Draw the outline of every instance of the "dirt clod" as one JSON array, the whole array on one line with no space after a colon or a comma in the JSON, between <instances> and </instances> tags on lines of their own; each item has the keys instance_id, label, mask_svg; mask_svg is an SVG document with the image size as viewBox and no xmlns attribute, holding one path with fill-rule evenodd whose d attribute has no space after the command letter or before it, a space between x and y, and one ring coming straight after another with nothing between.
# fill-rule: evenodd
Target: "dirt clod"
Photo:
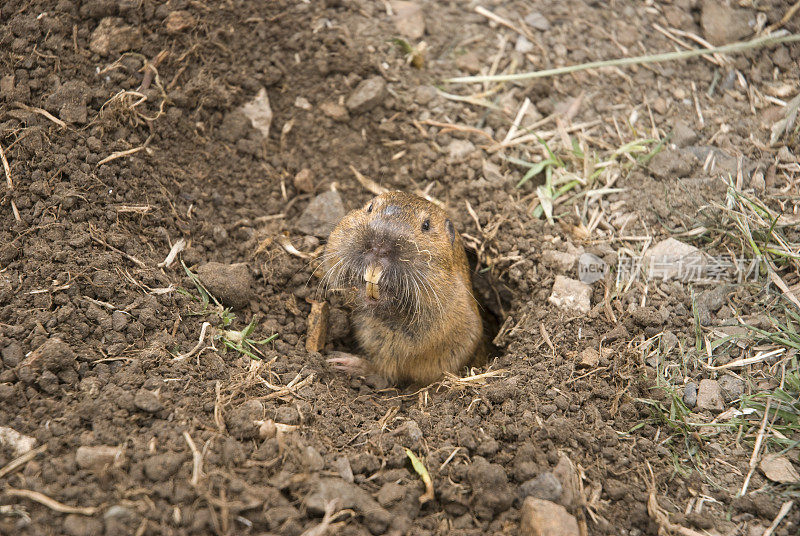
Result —
<instances>
[{"instance_id":1,"label":"dirt clod","mask_svg":"<svg viewBox=\"0 0 800 536\"><path fill-rule=\"evenodd\" d=\"M163 409L163 405L157 393L143 388L137 391L133 401L136 408L148 413L157 413Z\"/></svg>"},{"instance_id":2,"label":"dirt clod","mask_svg":"<svg viewBox=\"0 0 800 536\"><path fill-rule=\"evenodd\" d=\"M123 19L112 17L108 17L101 20L99 24L92 34L89 47L92 52L105 56L116 54L141 47L142 37L140 30L132 26L124 24Z\"/></svg>"},{"instance_id":3,"label":"dirt clod","mask_svg":"<svg viewBox=\"0 0 800 536\"><path fill-rule=\"evenodd\" d=\"M520 494L523 498L530 496L547 501L558 501L562 493L562 486L560 481L550 472L544 472L536 477L523 483L520 487Z\"/></svg>"},{"instance_id":4,"label":"dirt clod","mask_svg":"<svg viewBox=\"0 0 800 536\"><path fill-rule=\"evenodd\" d=\"M200 280L210 293L224 304L237 308L242 308L250 302L254 294L254 279L246 263L226 264L215 262L209 262L197 268L197 274Z\"/></svg>"}]
</instances>

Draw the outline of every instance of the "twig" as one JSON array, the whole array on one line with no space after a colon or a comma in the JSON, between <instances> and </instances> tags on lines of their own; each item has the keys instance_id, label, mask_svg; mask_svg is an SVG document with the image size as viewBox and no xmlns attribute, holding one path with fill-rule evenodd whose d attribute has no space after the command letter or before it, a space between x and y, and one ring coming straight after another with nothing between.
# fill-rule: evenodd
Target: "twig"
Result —
<instances>
[{"instance_id":1,"label":"twig","mask_svg":"<svg viewBox=\"0 0 800 536\"><path fill-rule=\"evenodd\" d=\"M778 514L771 525L764 532L762 536L771 536L780 523L783 519L788 513L791 509L793 505L793 501L786 501L782 506ZM800 3L796 4L800 6Z\"/></svg>"},{"instance_id":2,"label":"twig","mask_svg":"<svg viewBox=\"0 0 800 536\"><path fill-rule=\"evenodd\" d=\"M765 33L769 34L782 26L788 22L800 9L800 1L798 1L790 8L787 11L781 19L777 22L770 26L766 28Z\"/></svg>"},{"instance_id":3,"label":"twig","mask_svg":"<svg viewBox=\"0 0 800 536\"><path fill-rule=\"evenodd\" d=\"M98 511L98 507L72 507L61 503L41 493L23 489L8 488L3 491L6 495L17 497L24 497L39 503L57 512L69 514L77 514L89 516L95 515Z\"/></svg>"},{"instance_id":4,"label":"twig","mask_svg":"<svg viewBox=\"0 0 800 536\"><path fill-rule=\"evenodd\" d=\"M492 81L499 82L518 81L570 73L585 70L613 66L634 65L679 60L710 54L721 53L733 53L784 43L800 41L800 34L791 34L778 37L771 35L744 42L739 42L713 48L706 48L649 55L592 62L552 69L522 73L503 75L458 77L444 80L449 83L471 83Z\"/></svg>"},{"instance_id":5,"label":"twig","mask_svg":"<svg viewBox=\"0 0 800 536\"><path fill-rule=\"evenodd\" d=\"M764 412L764 416L761 423L749 464L749 470L745 478L742 489L737 495L740 497L745 495L751 478L756 468L766 425L768 418L771 401L771 399L768 399L765 406Z\"/></svg>"},{"instance_id":6,"label":"twig","mask_svg":"<svg viewBox=\"0 0 800 536\"><path fill-rule=\"evenodd\" d=\"M202 472L203 456L197 448L188 432L184 431L183 436L192 453L193 459L193 467L192 476L189 483L194 487L197 487L202 476Z\"/></svg>"},{"instance_id":7,"label":"twig","mask_svg":"<svg viewBox=\"0 0 800 536\"><path fill-rule=\"evenodd\" d=\"M47 445L43 445L35 449L30 451L16 458L10 462L0 470L0 479L11 473L28 462L47 449Z\"/></svg>"},{"instance_id":8,"label":"twig","mask_svg":"<svg viewBox=\"0 0 800 536\"><path fill-rule=\"evenodd\" d=\"M121 250L109 244L100 238L94 235L93 228L90 224L90 235L91 239L113 251L122 255L129 260L141 268L146 268L147 266L145 263Z\"/></svg>"}]
</instances>

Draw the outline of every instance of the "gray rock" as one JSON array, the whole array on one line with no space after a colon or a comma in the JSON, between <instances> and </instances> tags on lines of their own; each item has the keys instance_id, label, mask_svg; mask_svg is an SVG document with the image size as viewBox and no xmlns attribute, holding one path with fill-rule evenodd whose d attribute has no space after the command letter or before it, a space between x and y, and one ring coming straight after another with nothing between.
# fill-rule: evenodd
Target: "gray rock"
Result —
<instances>
[{"instance_id":1,"label":"gray rock","mask_svg":"<svg viewBox=\"0 0 800 536\"><path fill-rule=\"evenodd\" d=\"M744 394L744 381L731 374L724 374L718 381L721 390L725 401L730 402L739 398Z\"/></svg>"},{"instance_id":2,"label":"gray rock","mask_svg":"<svg viewBox=\"0 0 800 536\"><path fill-rule=\"evenodd\" d=\"M107 466L110 466L119 460L122 455L122 451L121 447L101 445L99 446L82 446L77 449L75 459L78 466L85 469L100 469Z\"/></svg>"},{"instance_id":3,"label":"gray rock","mask_svg":"<svg viewBox=\"0 0 800 536\"><path fill-rule=\"evenodd\" d=\"M591 308L591 287L582 282L565 277L561 275L557 275L548 302L558 307L569 310L573 310L582 313L588 313Z\"/></svg>"},{"instance_id":4,"label":"gray rock","mask_svg":"<svg viewBox=\"0 0 800 536\"><path fill-rule=\"evenodd\" d=\"M577 521L563 506L532 497L526 498L520 511L520 528L519 535L524 536L579 536L580 534Z\"/></svg>"},{"instance_id":5,"label":"gray rock","mask_svg":"<svg viewBox=\"0 0 800 536\"><path fill-rule=\"evenodd\" d=\"M698 137L697 133L682 120L679 119L674 122L671 141L679 148L685 147L694 143L697 141Z\"/></svg>"},{"instance_id":6,"label":"gray rock","mask_svg":"<svg viewBox=\"0 0 800 536\"><path fill-rule=\"evenodd\" d=\"M434 99L438 96L437 90L434 86L428 85L424 85L416 88L415 93L415 99L416 103L424 106L430 103Z\"/></svg>"},{"instance_id":7,"label":"gray rock","mask_svg":"<svg viewBox=\"0 0 800 536\"><path fill-rule=\"evenodd\" d=\"M470 74L477 74L481 68L481 61L475 52L469 51L467 53L457 56L455 60L455 64L457 68Z\"/></svg>"},{"instance_id":8,"label":"gray rock","mask_svg":"<svg viewBox=\"0 0 800 536\"><path fill-rule=\"evenodd\" d=\"M134 398L134 406L139 409L148 413L155 413L163 409L163 405L156 393L146 389L142 388L137 391L137 392Z\"/></svg>"},{"instance_id":9,"label":"gray rock","mask_svg":"<svg viewBox=\"0 0 800 536\"><path fill-rule=\"evenodd\" d=\"M538 476L523 483L520 487L520 494L522 498L530 496L547 501L558 501L562 493L562 483L550 472L543 472Z\"/></svg>"},{"instance_id":10,"label":"gray rock","mask_svg":"<svg viewBox=\"0 0 800 536\"><path fill-rule=\"evenodd\" d=\"M394 25L398 33L410 39L415 40L419 39L425 34L425 21L423 12L421 6L414 2L403 0L391 0L391 7L394 12Z\"/></svg>"},{"instance_id":11,"label":"gray rock","mask_svg":"<svg viewBox=\"0 0 800 536\"><path fill-rule=\"evenodd\" d=\"M530 13L524 18L524 22L533 28L540 31L548 31L551 27L549 20L541 13L536 11Z\"/></svg>"},{"instance_id":12,"label":"gray rock","mask_svg":"<svg viewBox=\"0 0 800 536\"><path fill-rule=\"evenodd\" d=\"M742 39L752 33L755 22L755 14L747 10L735 8L717 0L704 0L701 9L701 24L705 38L714 45L721 45Z\"/></svg>"},{"instance_id":13,"label":"gray rock","mask_svg":"<svg viewBox=\"0 0 800 536\"><path fill-rule=\"evenodd\" d=\"M674 332L670 331L665 331L662 337L661 342L661 348L664 353L669 353L679 345L679 340L677 336Z\"/></svg>"},{"instance_id":14,"label":"gray rock","mask_svg":"<svg viewBox=\"0 0 800 536\"><path fill-rule=\"evenodd\" d=\"M724 410L724 402L722 392L719 384L717 381L709 379L705 379L700 382L697 395L697 408L718 412Z\"/></svg>"},{"instance_id":15,"label":"gray rock","mask_svg":"<svg viewBox=\"0 0 800 536\"><path fill-rule=\"evenodd\" d=\"M331 190L314 197L295 223L295 228L301 232L321 238L327 238L330 233L338 222L345 216L345 209L341 197L339 193Z\"/></svg>"},{"instance_id":16,"label":"gray rock","mask_svg":"<svg viewBox=\"0 0 800 536\"><path fill-rule=\"evenodd\" d=\"M650 278L668 280L686 277L686 266L701 266L697 270L702 270L707 260L707 256L696 247L681 242L673 238L669 238L652 246L646 253L643 261L645 271Z\"/></svg>"},{"instance_id":17,"label":"gray rock","mask_svg":"<svg viewBox=\"0 0 800 536\"><path fill-rule=\"evenodd\" d=\"M380 75L361 81L346 101L346 106L349 111L353 113L362 113L370 110L381 104L386 95L386 82Z\"/></svg>"},{"instance_id":18,"label":"gray rock","mask_svg":"<svg viewBox=\"0 0 800 536\"><path fill-rule=\"evenodd\" d=\"M224 304L237 308L245 307L254 297L254 281L247 264L243 263L231 264L224 264L216 262L209 262L197 268L197 274L201 282L212 295Z\"/></svg>"},{"instance_id":19,"label":"gray rock","mask_svg":"<svg viewBox=\"0 0 800 536\"><path fill-rule=\"evenodd\" d=\"M533 51L534 47L533 43L532 43L526 38L522 35L518 35L515 47L515 51L524 54Z\"/></svg>"},{"instance_id":20,"label":"gray rock","mask_svg":"<svg viewBox=\"0 0 800 536\"><path fill-rule=\"evenodd\" d=\"M690 382L685 385L684 389L683 400L684 404L689 408L693 408L696 406L697 402L698 393L696 384L694 382Z\"/></svg>"},{"instance_id":21,"label":"gray rock","mask_svg":"<svg viewBox=\"0 0 800 536\"><path fill-rule=\"evenodd\" d=\"M449 162L458 162L462 161L475 151L476 149L473 143L467 140L455 139L447 146L448 158Z\"/></svg>"}]
</instances>

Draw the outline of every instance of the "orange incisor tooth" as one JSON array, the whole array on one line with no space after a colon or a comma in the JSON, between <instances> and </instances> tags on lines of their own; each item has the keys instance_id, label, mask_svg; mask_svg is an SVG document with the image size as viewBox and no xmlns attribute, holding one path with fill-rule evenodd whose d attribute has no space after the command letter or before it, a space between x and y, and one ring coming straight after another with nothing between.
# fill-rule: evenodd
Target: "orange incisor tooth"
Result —
<instances>
[{"instance_id":1,"label":"orange incisor tooth","mask_svg":"<svg viewBox=\"0 0 800 536\"><path fill-rule=\"evenodd\" d=\"M367 267L364 274L364 278L366 283L366 293L368 297L375 299L379 299L379 282L383 272L383 268L379 265L373 264Z\"/></svg>"}]
</instances>

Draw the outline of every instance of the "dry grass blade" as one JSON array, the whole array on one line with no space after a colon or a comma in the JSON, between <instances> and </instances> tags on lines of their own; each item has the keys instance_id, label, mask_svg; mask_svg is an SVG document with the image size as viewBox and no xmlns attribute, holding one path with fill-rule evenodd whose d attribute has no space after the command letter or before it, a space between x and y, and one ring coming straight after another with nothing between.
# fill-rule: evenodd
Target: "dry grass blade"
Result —
<instances>
[{"instance_id":1,"label":"dry grass blade","mask_svg":"<svg viewBox=\"0 0 800 536\"><path fill-rule=\"evenodd\" d=\"M6 157L2 144L0 144L0 160L2 160L2 163L5 174L7 185L9 190L13 190L14 186L12 179L11 170L10 166Z\"/></svg>"},{"instance_id":2,"label":"dry grass blade","mask_svg":"<svg viewBox=\"0 0 800 536\"><path fill-rule=\"evenodd\" d=\"M172 246L170 251L164 261L163 261L156 266L160 267L168 268L171 266L178 254L184 250L187 244L185 239L181 238Z\"/></svg>"},{"instance_id":3,"label":"dry grass blade","mask_svg":"<svg viewBox=\"0 0 800 536\"><path fill-rule=\"evenodd\" d=\"M122 151L117 151L104 158L97 163L97 166L107 163L116 159L131 155L139 152L145 149L145 145L143 145L138 147Z\"/></svg>"},{"instance_id":4,"label":"dry grass blade","mask_svg":"<svg viewBox=\"0 0 800 536\"><path fill-rule=\"evenodd\" d=\"M737 495L741 497L746 494L750 480L758 464L758 459L760 454L761 446L763 442L766 426L768 419L771 401L772 400L768 398L764 410L764 414L756 439L752 454L749 463L749 470L746 476L741 490Z\"/></svg>"},{"instance_id":5,"label":"dry grass blade","mask_svg":"<svg viewBox=\"0 0 800 536\"><path fill-rule=\"evenodd\" d=\"M183 436L192 453L193 461L193 469L190 483L193 487L197 487L203 475L202 473L203 457L201 453L196 446L188 432L184 431Z\"/></svg>"},{"instance_id":6,"label":"dry grass blade","mask_svg":"<svg viewBox=\"0 0 800 536\"><path fill-rule=\"evenodd\" d=\"M190 351L179 355L174 358L175 361L184 360L189 358L202 349L206 335L207 330L212 327L209 322L204 322L201 327L201 331L198 342Z\"/></svg>"},{"instance_id":7,"label":"dry grass blade","mask_svg":"<svg viewBox=\"0 0 800 536\"><path fill-rule=\"evenodd\" d=\"M455 124L447 123L431 120L425 120L420 123L444 129L440 132L445 133L451 131L458 131L476 134L483 136L496 143L496 141L488 134L478 128Z\"/></svg>"},{"instance_id":8,"label":"dry grass blade","mask_svg":"<svg viewBox=\"0 0 800 536\"><path fill-rule=\"evenodd\" d=\"M486 386L486 379L503 377L508 373L508 369L499 369L477 374L472 374L463 377L457 376L451 373L445 373L445 378L440 385L449 388L470 386L475 387Z\"/></svg>"},{"instance_id":9,"label":"dry grass blade","mask_svg":"<svg viewBox=\"0 0 800 536\"><path fill-rule=\"evenodd\" d=\"M22 489L8 488L3 491L4 494L14 497L21 497L29 499L39 503L59 513L74 514L89 516L93 516L98 512L99 508L95 507L72 507L59 502L41 493L30 490Z\"/></svg>"},{"instance_id":10,"label":"dry grass blade","mask_svg":"<svg viewBox=\"0 0 800 536\"><path fill-rule=\"evenodd\" d=\"M786 501L782 506L779 512L771 525L764 531L763 536L771 536L774 532L783 519L789 512L793 506L794 502L792 501ZM797 4L800 6L800 3Z\"/></svg>"},{"instance_id":11,"label":"dry grass blade","mask_svg":"<svg viewBox=\"0 0 800 536\"><path fill-rule=\"evenodd\" d=\"M354 166L350 165L350 169L354 174L358 182L366 189L375 195L379 195L388 191L388 189L378 184L372 180L367 178L357 170Z\"/></svg>"},{"instance_id":12,"label":"dry grass blade","mask_svg":"<svg viewBox=\"0 0 800 536\"><path fill-rule=\"evenodd\" d=\"M675 524L670 521L668 512L659 505L656 495L655 479L649 462L647 462L647 467L650 472L651 478L649 485L649 492L647 504L647 510L650 517L660 527L659 534L661 534L662 530L666 533L675 533L684 536L703 536L703 534L688 528Z\"/></svg>"},{"instance_id":13,"label":"dry grass blade","mask_svg":"<svg viewBox=\"0 0 800 536\"><path fill-rule=\"evenodd\" d=\"M714 366L702 363L705 368L709 370L723 370L733 368L738 368L762 362L774 357L779 356L785 352L786 348L779 348L768 352L760 352L757 355L745 358L741 358L734 360L722 365Z\"/></svg>"},{"instance_id":14,"label":"dry grass blade","mask_svg":"<svg viewBox=\"0 0 800 536\"><path fill-rule=\"evenodd\" d=\"M262 397L258 397L262 400L267 400L275 398L280 398L292 395L297 391L306 386L312 383L315 377L314 372L301 380L299 380L299 376L294 380L282 388L280 388L276 391ZM272 386L265 382L269 387L273 388L276 386Z\"/></svg>"},{"instance_id":15,"label":"dry grass blade","mask_svg":"<svg viewBox=\"0 0 800 536\"><path fill-rule=\"evenodd\" d=\"M684 60L693 57L718 53L734 53L784 43L800 41L800 34L789 34L791 35L778 36L770 35L744 42L739 42L713 48L706 48L683 51L599 61L546 70L504 75L458 77L445 80L449 83L504 82L525 80L552 76L605 67L633 65L680 60Z\"/></svg>"},{"instance_id":16,"label":"dry grass blade","mask_svg":"<svg viewBox=\"0 0 800 536\"><path fill-rule=\"evenodd\" d=\"M302 252L296 249L291 242L290 238L283 235L279 235L277 240L282 247L286 251L290 254L305 260L311 260L315 258L315 255L307 253Z\"/></svg>"}]
</instances>

